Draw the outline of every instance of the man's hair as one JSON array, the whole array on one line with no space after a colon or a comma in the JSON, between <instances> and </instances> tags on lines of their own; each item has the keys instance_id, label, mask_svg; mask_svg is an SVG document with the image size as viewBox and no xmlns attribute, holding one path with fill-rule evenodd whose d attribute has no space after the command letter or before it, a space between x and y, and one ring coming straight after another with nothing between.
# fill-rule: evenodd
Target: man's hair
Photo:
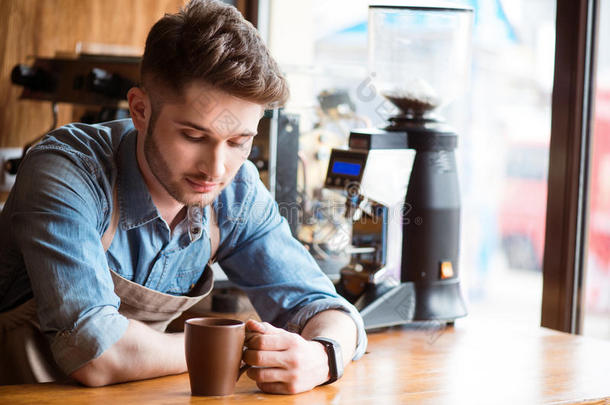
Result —
<instances>
[{"instance_id":1,"label":"man's hair","mask_svg":"<svg viewBox=\"0 0 610 405\"><path fill-rule=\"evenodd\" d=\"M194 81L201 81L236 97L267 106L279 106L285 103L289 95L288 85L277 64L271 56L257 30L232 6L213 0L192 0L176 14L167 14L154 25L148 35L141 65L141 81L145 88L160 84L165 88L171 90L177 95L181 95L186 85Z\"/></svg>"}]
</instances>

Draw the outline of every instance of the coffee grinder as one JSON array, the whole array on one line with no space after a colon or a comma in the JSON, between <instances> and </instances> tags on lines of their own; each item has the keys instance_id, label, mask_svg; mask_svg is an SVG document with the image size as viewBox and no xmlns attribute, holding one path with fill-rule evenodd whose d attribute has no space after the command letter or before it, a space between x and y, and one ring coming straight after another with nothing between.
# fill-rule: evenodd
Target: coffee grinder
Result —
<instances>
[{"instance_id":1,"label":"coffee grinder","mask_svg":"<svg viewBox=\"0 0 610 405\"><path fill-rule=\"evenodd\" d=\"M438 321L450 323L467 314L460 288L459 267L460 199L454 151L457 145L457 135L440 117L439 112L464 92L468 80L473 9L453 5L430 6L428 1L423 5L369 5L369 67L374 89L399 110L383 129L360 129L351 131L348 150L333 149L324 186L342 190L347 194L346 215L352 222L350 263L341 270L337 290L360 310L367 329L400 324L412 321ZM387 277L389 242L402 237L399 282ZM398 211L399 234L392 233L392 218Z\"/></svg>"}]
</instances>

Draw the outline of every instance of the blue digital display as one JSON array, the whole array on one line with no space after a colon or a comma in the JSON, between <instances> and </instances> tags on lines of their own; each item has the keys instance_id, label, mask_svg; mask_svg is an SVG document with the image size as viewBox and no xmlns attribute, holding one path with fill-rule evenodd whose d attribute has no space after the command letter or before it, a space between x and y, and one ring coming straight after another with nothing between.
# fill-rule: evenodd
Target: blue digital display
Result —
<instances>
[{"instance_id":1,"label":"blue digital display","mask_svg":"<svg viewBox=\"0 0 610 405\"><path fill-rule=\"evenodd\" d=\"M334 161L332 168L332 173L341 175L358 176L361 170L361 165L356 163L351 163L338 161Z\"/></svg>"}]
</instances>

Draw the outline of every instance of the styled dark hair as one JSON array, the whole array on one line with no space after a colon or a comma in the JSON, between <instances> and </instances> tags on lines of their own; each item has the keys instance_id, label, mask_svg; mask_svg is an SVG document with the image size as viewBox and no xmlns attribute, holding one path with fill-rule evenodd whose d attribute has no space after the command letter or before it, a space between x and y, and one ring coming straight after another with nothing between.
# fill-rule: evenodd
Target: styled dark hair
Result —
<instances>
[{"instance_id":1,"label":"styled dark hair","mask_svg":"<svg viewBox=\"0 0 610 405\"><path fill-rule=\"evenodd\" d=\"M289 96L288 85L277 64L272 57L255 27L243 18L240 12L232 6L213 0L192 0L176 14L167 14L154 24L148 35L141 65L141 81L145 88L158 84L180 95L186 85L194 81L201 81L236 97L267 106L279 106L284 104Z\"/></svg>"}]
</instances>

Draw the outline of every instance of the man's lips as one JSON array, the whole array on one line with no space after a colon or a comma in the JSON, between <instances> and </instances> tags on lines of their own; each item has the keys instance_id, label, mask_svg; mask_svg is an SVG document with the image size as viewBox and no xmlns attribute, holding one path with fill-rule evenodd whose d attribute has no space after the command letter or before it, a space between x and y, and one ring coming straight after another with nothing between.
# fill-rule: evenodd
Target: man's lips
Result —
<instances>
[{"instance_id":1,"label":"man's lips","mask_svg":"<svg viewBox=\"0 0 610 405\"><path fill-rule=\"evenodd\" d=\"M212 191L220 185L220 183L218 182L214 182L195 180L190 178L186 178L187 183L188 183L193 190L200 193L204 193Z\"/></svg>"}]
</instances>

